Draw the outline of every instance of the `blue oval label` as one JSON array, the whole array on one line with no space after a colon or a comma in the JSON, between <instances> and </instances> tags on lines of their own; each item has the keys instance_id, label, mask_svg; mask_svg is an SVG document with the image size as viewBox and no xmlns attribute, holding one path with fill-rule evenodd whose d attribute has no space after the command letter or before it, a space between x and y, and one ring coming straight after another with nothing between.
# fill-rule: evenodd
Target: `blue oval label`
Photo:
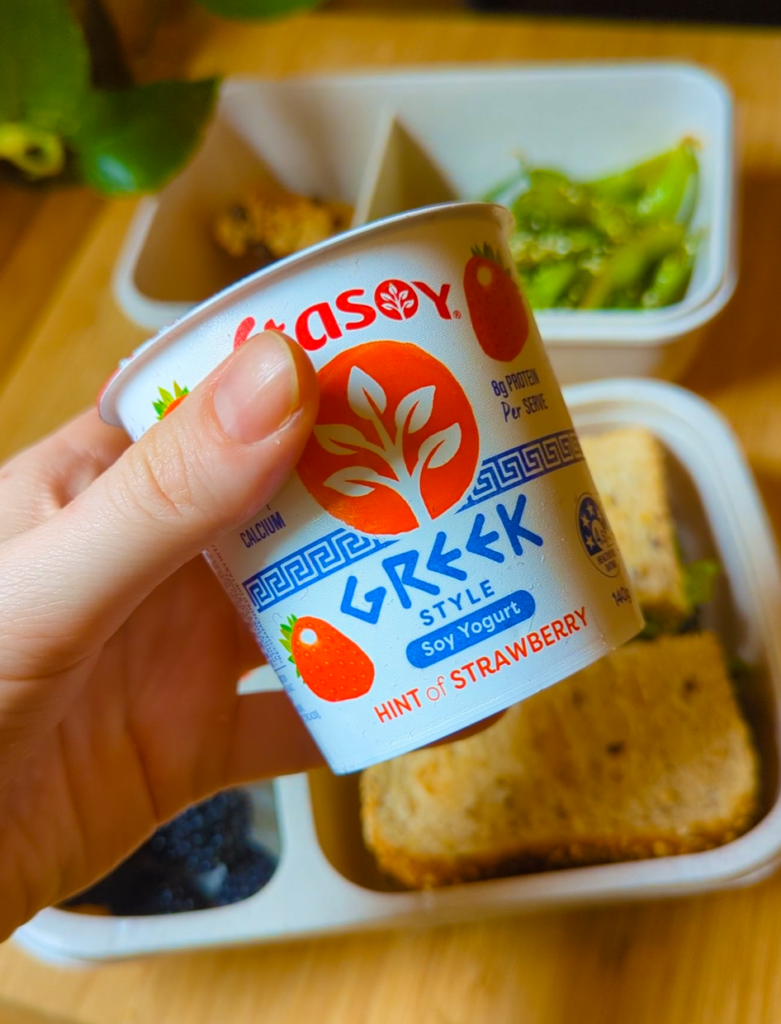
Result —
<instances>
[{"instance_id":1,"label":"blue oval label","mask_svg":"<svg viewBox=\"0 0 781 1024\"><path fill-rule=\"evenodd\" d=\"M410 664L418 668L426 668L483 641L488 637L502 632L532 617L536 606L531 593L519 590L486 606L414 640L407 646L406 655Z\"/></svg>"}]
</instances>

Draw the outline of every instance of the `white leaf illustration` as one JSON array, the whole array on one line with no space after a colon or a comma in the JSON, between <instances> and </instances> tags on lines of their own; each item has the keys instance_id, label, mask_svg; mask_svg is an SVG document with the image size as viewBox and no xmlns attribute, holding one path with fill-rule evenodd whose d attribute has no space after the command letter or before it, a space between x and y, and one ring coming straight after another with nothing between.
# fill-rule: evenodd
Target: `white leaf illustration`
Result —
<instances>
[{"instance_id":1,"label":"white leaf illustration","mask_svg":"<svg viewBox=\"0 0 781 1024\"><path fill-rule=\"evenodd\" d=\"M397 431L403 431L406 425L409 433L414 433L421 429L428 421L432 413L435 390L435 385L429 385L408 393L399 403L395 415L395 420Z\"/></svg>"},{"instance_id":2,"label":"white leaf illustration","mask_svg":"<svg viewBox=\"0 0 781 1024\"><path fill-rule=\"evenodd\" d=\"M408 309L414 306L414 301L411 299L409 299L405 301L404 300L403 305L404 309Z\"/></svg>"},{"instance_id":3,"label":"white leaf illustration","mask_svg":"<svg viewBox=\"0 0 781 1024\"><path fill-rule=\"evenodd\" d=\"M371 399L379 412L384 412L387 402L386 394L380 384L358 366L354 366L350 373L348 384L348 400L351 408L359 416L364 419L373 420L376 414L369 400Z\"/></svg>"},{"instance_id":4,"label":"white leaf illustration","mask_svg":"<svg viewBox=\"0 0 781 1024\"><path fill-rule=\"evenodd\" d=\"M390 293L394 296L398 295L398 290L395 284L391 284L389 288Z\"/></svg>"},{"instance_id":5,"label":"white leaf illustration","mask_svg":"<svg viewBox=\"0 0 781 1024\"><path fill-rule=\"evenodd\" d=\"M419 465L431 469L439 468L445 465L456 455L461 443L461 428L457 422L434 434L425 440L421 446L419 454Z\"/></svg>"},{"instance_id":6,"label":"white leaf illustration","mask_svg":"<svg viewBox=\"0 0 781 1024\"><path fill-rule=\"evenodd\" d=\"M342 494L352 497L366 496L373 493L376 484L383 484L390 487L394 483L388 478L382 476L369 467L361 466L354 466L339 470L325 480L325 485Z\"/></svg>"},{"instance_id":7,"label":"white leaf illustration","mask_svg":"<svg viewBox=\"0 0 781 1024\"><path fill-rule=\"evenodd\" d=\"M357 428L347 424L328 424L324 425L317 425L313 428L313 432L320 445L327 451L334 454L354 454L355 449L368 449L368 441Z\"/></svg>"}]
</instances>

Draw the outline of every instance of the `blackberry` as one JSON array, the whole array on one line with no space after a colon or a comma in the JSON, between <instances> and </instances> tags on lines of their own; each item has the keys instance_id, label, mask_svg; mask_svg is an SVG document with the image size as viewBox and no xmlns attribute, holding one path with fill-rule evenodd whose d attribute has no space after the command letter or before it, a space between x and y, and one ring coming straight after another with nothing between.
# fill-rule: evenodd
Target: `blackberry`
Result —
<instances>
[{"instance_id":1,"label":"blackberry","mask_svg":"<svg viewBox=\"0 0 781 1024\"><path fill-rule=\"evenodd\" d=\"M224 792L191 808L160 829L141 847L110 874L88 890L71 899L66 905L95 904L107 907L113 915L138 916L184 912L235 903L255 893L268 882L276 866L273 856L255 844L250 837L251 801L246 792L234 790Z\"/></svg>"},{"instance_id":2,"label":"blackberry","mask_svg":"<svg viewBox=\"0 0 781 1024\"><path fill-rule=\"evenodd\" d=\"M189 809L156 832L143 848L153 857L163 864L180 867L194 875L204 874L215 869L220 863L231 864L241 857L247 845L250 828L251 801L244 791L234 790L222 793Z\"/></svg>"},{"instance_id":3,"label":"blackberry","mask_svg":"<svg viewBox=\"0 0 781 1024\"><path fill-rule=\"evenodd\" d=\"M112 914L121 913L117 908L123 900L123 894L135 883L135 870L132 863L134 855L126 861L122 863L107 876L96 883L88 889L70 898L64 905L68 907L76 907L86 904L105 907Z\"/></svg>"},{"instance_id":4,"label":"blackberry","mask_svg":"<svg viewBox=\"0 0 781 1024\"><path fill-rule=\"evenodd\" d=\"M213 900L214 906L223 906L235 903L254 895L271 879L276 866L275 861L268 852L257 846L252 846L247 849L244 857L231 868Z\"/></svg>"},{"instance_id":5,"label":"blackberry","mask_svg":"<svg viewBox=\"0 0 781 1024\"><path fill-rule=\"evenodd\" d=\"M198 890L191 879L184 875L172 875L168 878L145 884L136 884L126 896L121 910L115 912L125 915L140 916L177 913L205 909L210 905L206 899Z\"/></svg>"},{"instance_id":6,"label":"blackberry","mask_svg":"<svg viewBox=\"0 0 781 1024\"><path fill-rule=\"evenodd\" d=\"M70 900L67 905L94 904L105 906L114 916L140 916L171 913L207 908L210 904L197 887L193 879L180 869L165 867L147 856L142 848L121 864L108 876L89 889Z\"/></svg>"}]
</instances>

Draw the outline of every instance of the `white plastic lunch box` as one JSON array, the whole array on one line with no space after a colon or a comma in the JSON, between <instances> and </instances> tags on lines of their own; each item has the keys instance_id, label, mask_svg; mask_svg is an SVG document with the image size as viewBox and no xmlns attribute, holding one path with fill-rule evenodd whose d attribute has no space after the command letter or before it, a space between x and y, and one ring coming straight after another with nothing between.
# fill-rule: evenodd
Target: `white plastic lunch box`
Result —
<instances>
[{"instance_id":1,"label":"white plastic lunch box","mask_svg":"<svg viewBox=\"0 0 781 1024\"><path fill-rule=\"evenodd\" d=\"M689 291L681 303L654 311L541 311L536 318L562 384L603 376L678 376L692 358L708 324L727 302L736 284L736 211L732 101L723 84L703 69L674 63L630 63L622 64L517 65L287 80L231 79L224 85L217 115L198 154L185 171L158 195L140 202L115 270L114 289L119 304L132 320L154 330L168 324L237 277L237 266L211 239L211 222L252 187L278 186L310 196L342 200L355 206L354 224L454 198L475 198L514 172L519 154L535 164L557 166L573 176L587 178L616 171L671 147L688 135L700 142L701 190L694 226L703 229L703 240Z\"/></svg>"},{"instance_id":2,"label":"white plastic lunch box","mask_svg":"<svg viewBox=\"0 0 781 1024\"><path fill-rule=\"evenodd\" d=\"M764 816L747 834L717 849L688 855L556 871L477 882L424 892L399 891L383 878L361 840L357 776L334 777L326 769L274 781L280 853L279 865L269 884L253 897L232 906L160 917L120 918L90 916L48 908L16 933L17 941L39 957L60 961L93 961L169 950L279 940L366 928L442 923L572 904L674 896L749 884L772 872L781 859L781 798L779 791L781 684L781 574L772 532L753 479L731 431L709 404L674 385L651 381L615 380L579 385L564 392L577 428L584 434L630 424L644 425L658 436L668 452L674 511L685 560L715 556L723 569L714 600L705 607L703 625L719 632L728 651L758 668L739 695L755 733L762 759Z\"/></svg>"}]
</instances>

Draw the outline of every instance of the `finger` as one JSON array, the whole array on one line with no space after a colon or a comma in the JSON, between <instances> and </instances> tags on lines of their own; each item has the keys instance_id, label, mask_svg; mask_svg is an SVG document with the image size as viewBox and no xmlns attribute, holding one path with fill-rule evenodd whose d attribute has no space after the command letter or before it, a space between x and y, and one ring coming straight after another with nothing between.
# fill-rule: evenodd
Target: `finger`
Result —
<instances>
[{"instance_id":1,"label":"finger","mask_svg":"<svg viewBox=\"0 0 781 1024\"><path fill-rule=\"evenodd\" d=\"M248 694L240 698L230 760L224 785L235 785L269 777L307 771L327 763L286 694L281 692ZM468 738L494 725L505 713L501 712L430 745L437 746Z\"/></svg>"},{"instance_id":2,"label":"finger","mask_svg":"<svg viewBox=\"0 0 781 1024\"><path fill-rule=\"evenodd\" d=\"M18 636L20 622L26 631L27 646L17 641L14 650L23 657L25 650L37 673L44 671L47 659L77 661L107 639L154 587L226 531L269 502L295 466L316 417L318 399L316 374L303 349L277 333L267 332L248 341L213 372L175 411L153 427L98 479L51 520L7 543L0 551L0 575L5 583L0 594L0 632Z\"/></svg>"},{"instance_id":3,"label":"finger","mask_svg":"<svg viewBox=\"0 0 781 1024\"><path fill-rule=\"evenodd\" d=\"M281 691L245 695L239 699L230 757L226 770L225 786L240 784L260 779L305 771L326 764L323 757L287 695Z\"/></svg>"},{"instance_id":4,"label":"finger","mask_svg":"<svg viewBox=\"0 0 781 1024\"><path fill-rule=\"evenodd\" d=\"M94 409L80 415L46 438L15 456L0 468L0 543L52 517L79 494L120 457L131 441L123 431L102 422Z\"/></svg>"}]
</instances>

